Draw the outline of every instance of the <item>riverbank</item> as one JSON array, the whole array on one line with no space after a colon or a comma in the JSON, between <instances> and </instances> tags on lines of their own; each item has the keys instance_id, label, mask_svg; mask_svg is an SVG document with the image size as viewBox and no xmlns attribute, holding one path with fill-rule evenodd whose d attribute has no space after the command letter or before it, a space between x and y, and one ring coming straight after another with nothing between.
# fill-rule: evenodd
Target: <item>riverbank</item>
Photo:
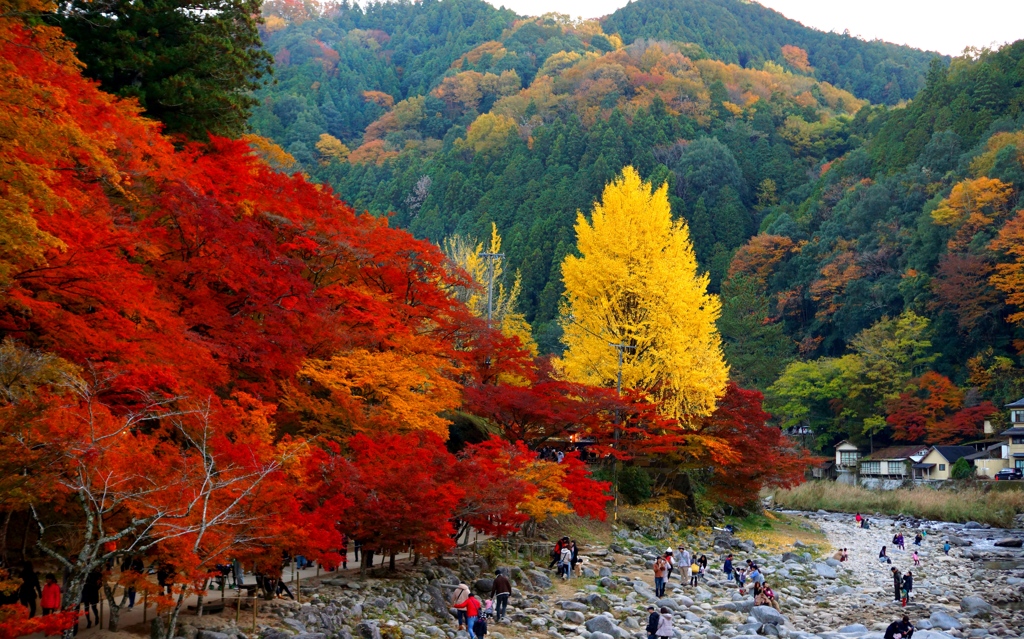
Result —
<instances>
[{"instance_id":1,"label":"riverbank","mask_svg":"<svg viewBox=\"0 0 1024 639\"><path fill-rule=\"evenodd\" d=\"M774 504L785 509L808 511L826 510L830 512L857 513L881 513L887 515L905 515L929 520L964 523L972 521L1002 528L1014 527L1018 515L1024 514L1024 490L993 490L986 487L973 487L939 489L923 486L884 491L867 489L829 481L811 481L788 490L776 490L769 493Z\"/></svg>"}]
</instances>

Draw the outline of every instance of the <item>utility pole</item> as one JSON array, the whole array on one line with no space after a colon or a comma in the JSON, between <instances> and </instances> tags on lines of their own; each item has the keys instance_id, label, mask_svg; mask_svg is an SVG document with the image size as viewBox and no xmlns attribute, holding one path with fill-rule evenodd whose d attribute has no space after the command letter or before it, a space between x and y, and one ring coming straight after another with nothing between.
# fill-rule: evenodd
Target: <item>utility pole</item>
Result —
<instances>
[{"instance_id":1,"label":"utility pole","mask_svg":"<svg viewBox=\"0 0 1024 639\"><path fill-rule=\"evenodd\" d=\"M504 253L483 252L478 255L487 261L488 265L487 316L488 327L490 327L493 313L493 294L494 272L494 260L504 258Z\"/></svg>"},{"instance_id":2,"label":"utility pole","mask_svg":"<svg viewBox=\"0 0 1024 639\"><path fill-rule=\"evenodd\" d=\"M635 351L636 347L619 342L608 344L617 350L617 394L621 398L622 381L623 355L624 351ZM617 478L620 465L620 461L616 459L613 465L613 477L614 509L613 520L617 522L619 495L618 482ZM620 437L619 424L621 421L621 414L617 416L614 432L614 447L617 451L619 447L619 435Z\"/></svg>"}]
</instances>

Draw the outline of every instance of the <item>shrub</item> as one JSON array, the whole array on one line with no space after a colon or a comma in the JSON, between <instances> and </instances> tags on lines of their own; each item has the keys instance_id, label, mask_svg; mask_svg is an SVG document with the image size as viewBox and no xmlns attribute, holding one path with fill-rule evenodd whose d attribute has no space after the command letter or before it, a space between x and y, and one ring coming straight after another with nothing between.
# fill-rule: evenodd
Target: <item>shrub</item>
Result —
<instances>
[{"instance_id":1,"label":"shrub","mask_svg":"<svg viewBox=\"0 0 1024 639\"><path fill-rule=\"evenodd\" d=\"M650 476L644 468L633 466L627 466L620 471L619 478L619 493L631 504L636 505L642 503L647 500L652 496L652 482Z\"/></svg>"}]
</instances>

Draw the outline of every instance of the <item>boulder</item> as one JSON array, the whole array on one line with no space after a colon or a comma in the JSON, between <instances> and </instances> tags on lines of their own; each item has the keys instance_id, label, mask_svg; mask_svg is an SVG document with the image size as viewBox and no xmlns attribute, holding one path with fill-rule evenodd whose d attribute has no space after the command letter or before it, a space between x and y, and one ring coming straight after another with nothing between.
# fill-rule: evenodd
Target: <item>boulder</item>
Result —
<instances>
[{"instance_id":1,"label":"boulder","mask_svg":"<svg viewBox=\"0 0 1024 639\"><path fill-rule=\"evenodd\" d=\"M362 639L381 639L380 629L378 623L375 621L362 621L356 627L356 631Z\"/></svg>"},{"instance_id":2,"label":"boulder","mask_svg":"<svg viewBox=\"0 0 1024 639\"><path fill-rule=\"evenodd\" d=\"M473 587L478 594L489 595L493 586L493 579L489 578L482 578L475 581Z\"/></svg>"},{"instance_id":3,"label":"boulder","mask_svg":"<svg viewBox=\"0 0 1024 639\"><path fill-rule=\"evenodd\" d=\"M612 635L606 633L600 632L591 632L589 639L616 639L616 637Z\"/></svg>"},{"instance_id":4,"label":"boulder","mask_svg":"<svg viewBox=\"0 0 1024 639\"><path fill-rule=\"evenodd\" d=\"M841 565L840 561L830 557L830 558L826 559L825 563L829 566L833 568L837 568Z\"/></svg>"},{"instance_id":5,"label":"boulder","mask_svg":"<svg viewBox=\"0 0 1024 639\"><path fill-rule=\"evenodd\" d=\"M799 555L795 553L791 552L784 552L781 556L781 560L783 563L790 562L794 562L799 561Z\"/></svg>"},{"instance_id":6,"label":"boulder","mask_svg":"<svg viewBox=\"0 0 1024 639\"><path fill-rule=\"evenodd\" d=\"M964 524L963 527L964 529L977 530L983 529L985 526L977 522L969 521Z\"/></svg>"},{"instance_id":7,"label":"boulder","mask_svg":"<svg viewBox=\"0 0 1024 639\"><path fill-rule=\"evenodd\" d=\"M960 609L965 612L973 613L984 612L989 612L992 610L992 606L983 599L976 596L967 596L962 599L960 603Z\"/></svg>"},{"instance_id":8,"label":"boulder","mask_svg":"<svg viewBox=\"0 0 1024 639\"><path fill-rule=\"evenodd\" d=\"M562 601L557 604L561 606L563 610L572 611L585 612L588 608L586 604L580 602L572 601Z\"/></svg>"},{"instance_id":9,"label":"boulder","mask_svg":"<svg viewBox=\"0 0 1024 639\"><path fill-rule=\"evenodd\" d=\"M940 628L944 630L961 629L962 625L959 621L944 611L937 611L932 613L929 619L933 627Z\"/></svg>"},{"instance_id":10,"label":"boulder","mask_svg":"<svg viewBox=\"0 0 1024 639\"><path fill-rule=\"evenodd\" d=\"M948 634L943 632L931 630L915 630L913 637L916 639L954 639Z\"/></svg>"},{"instance_id":11,"label":"boulder","mask_svg":"<svg viewBox=\"0 0 1024 639\"><path fill-rule=\"evenodd\" d=\"M526 571L525 574L529 580L535 587L545 589L552 587L552 583L549 577L545 573L535 569Z\"/></svg>"},{"instance_id":12,"label":"boulder","mask_svg":"<svg viewBox=\"0 0 1024 639\"><path fill-rule=\"evenodd\" d=\"M815 572L819 576L828 579L837 579L837 574L834 568L826 564L818 563L814 565Z\"/></svg>"},{"instance_id":13,"label":"boulder","mask_svg":"<svg viewBox=\"0 0 1024 639\"><path fill-rule=\"evenodd\" d=\"M1024 539L1014 538L1005 538L995 541L994 544L995 546L1000 547L1021 548L1024 544Z\"/></svg>"},{"instance_id":14,"label":"boulder","mask_svg":"<svg viewBox=\"0 0 1024 639\"><path fill-rule=\"evenodd\" d=\"M785 621L784 617L780 613L770 606L754 606L751 613L757 621L763 624L782 625Z\"/></svg>"},{"instance_id":15,"label":"boulder","mask_svg":"<svg viewBox=\"0 0 1024 639\"><path fill-rule=\"evenodd\" d=\"M306 626L296 619L292 618L286 618L282 619L282 623L287 626L293 630L297 633L306 633ZM197 637L197 639L219 639L217 638L201 638Z\"/></svg>"},{"instance_id":16,"label":"boulder","mask_svg":"<svg viewBox=\"0 0 1024 639\"><path fill-rule=\"evenodd\" d=\"M609 602L598 594L596 593L592 593L586 597L587 604L593 608L602 612L607 612L611 610L611 606Z\"/></svg>"},{"instance_id":17,"label":"boulder","mask_svg":"<svg viewBox=\"0 0 1024 639\"><path fill-rule=\"evenodd\" d=\"M972 542L970 541L954 535L949 535L946 540L950 543L951 546L964 547L972 545Z\"/></svg>"},{"instance_id":18,"label":"boulder","mask_svg":"<svg viewBox=\"0 0 1024 639\"><path fill-rule=\"evenodd\" d=\"M660 610L661 607L665 607L672 611L677 611L679 608L679 603L672 599L668 598L663 598L665 599L660 599L655 602L655 607Z\"/></svg>"},{"instance_id":19,"label":"boulder","mask_svg":"<svg viewBox=\"0 0 1024 639\"><path fill-rule=\"evenodd\" d=\"M600 577L611 577L613 573L612 572L611 568L607 567L601 567L598 573Z\"/></svg>"},{"instance_id":20,"label":"boulder","mask_svg":"<svg viewBox=\"0 0 1024 639\"><path fill-rule=\"evenodd\" d=\"M853 634L860 635L864 634L868 632L868 628L862 624L853 624L845 626L838 629L839 634Z\"/></svg>"},{"instance_id":21,"label":"boulder","mask_svg":"<svg viewBox=\"0 0 1024 639\"><path fill-rule=\"evenodd\" d=\"M617 627L613 618L609 616L601 615L589 619L585 622L585 626L588 631L592 633L598 632L602 632L612 636L617 636Z\"/></svg>"},{"instance_id":22,"label":"boulder","mask_svg":"<svg viewBox=\"0 0 1024 639\"><path fill-rule=\"evenodd\" d=\"M197 639L232 639L228 634L223 633L205 629L200 629L197 634ZM286 619L285 621L290 621Z\"/></svg>"},{"instance_id":23,"label":"boulder","mask_svg":"<svg viewBox=\"0 0 1024 639\"><path fill-rule=\"evenodd\" d=\"M570 623L577 624L583 624L585 621L585 617L582 612L572 610L568 610L564 612L564 617L565 621Z\"/></svg>"}]
</instances>

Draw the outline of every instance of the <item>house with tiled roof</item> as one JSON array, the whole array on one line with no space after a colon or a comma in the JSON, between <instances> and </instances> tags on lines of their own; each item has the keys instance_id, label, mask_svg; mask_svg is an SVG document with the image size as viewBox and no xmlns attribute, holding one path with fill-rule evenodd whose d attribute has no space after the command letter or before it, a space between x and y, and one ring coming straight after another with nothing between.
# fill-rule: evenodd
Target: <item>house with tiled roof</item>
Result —
<instances>
[{"instance_id":1,"label":"house with tiled roof","mask_svg":"<svg viewBox=\"0 0 1024 639\"><path fill-rule=\"evenodd\" d=\"M1009 411L1010 428L998 435L999 443L992 443L983 450L967 457L974 463L976 474L981 477L994 477L997 472L1004 468L1024 468L1024 397L1005 406Z\"/></svg>"},{"instance_id":2,"label":"house with tiled roof","mask_svg":"<svg viewBox=\"0 0 1024 639\"><path fill-rule=\"evenodd\" d=\"M893 480L907 480L913 478L913 465L920 462L929 451L930 446L922 445L906 445L883 448L859 459L859 474L862 482L866 479Z\"/></svg>"},{"instance_id":3,"label":"house with tiled roof","mask_svg":"<svg viewBox=\"0 0 1024 639\"><path fill-rule=\"evenodd\" d=\"M913 464L914 476L915 480L936 481L942 481L950 479L952 466L960 459L977 453L975 447L970 445L956 446L943 445L941 446L933 446L919 462Z\"/></svg>"}]
</instances>

